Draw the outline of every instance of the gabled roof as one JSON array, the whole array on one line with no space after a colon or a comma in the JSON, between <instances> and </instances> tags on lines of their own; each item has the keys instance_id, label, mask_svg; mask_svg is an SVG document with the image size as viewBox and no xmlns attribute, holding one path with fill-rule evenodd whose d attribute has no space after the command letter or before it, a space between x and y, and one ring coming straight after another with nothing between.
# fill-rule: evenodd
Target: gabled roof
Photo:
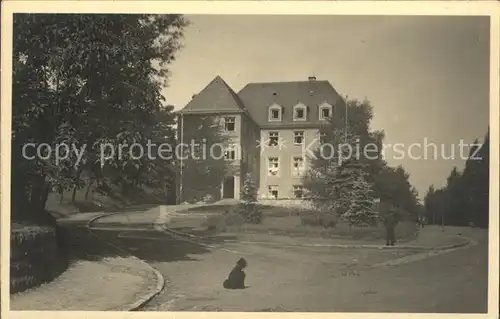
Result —
<instances>
[{"instance_id":1,"label":"gabled roof","mask_svg":"<svg viewBox=\"0 0 500 319\"><path fill-rule=\"evenodd\" d=\"M259 126L263 127L270 126L275 127L295 125L303 126L320 124L318 110L318 106L326 102L334 107L339 105L343 105L344 101L328 81L308 80L310 81L284 82L256 83L250 83L237 93L240 100L248 111L250 115ZM293 122L293 107L300 103L306 105L308 108L307 121ZM268 122L268 108L274 104L279 104L283 109L282 122Z\"/></svg>"},{"instance_id":2,"label":"gabled roof","mask_svg":"<svg viewBox=\"0 0 500 319\"><path fill-rule=\"evenodd\" d=\"M237 95L220 76L216 76L199 94L195 95L191 101L180 111L183 113L205 113L212 112L210 113L225 112L244 112L244 107Z\"/></svg>"}]
</instances>

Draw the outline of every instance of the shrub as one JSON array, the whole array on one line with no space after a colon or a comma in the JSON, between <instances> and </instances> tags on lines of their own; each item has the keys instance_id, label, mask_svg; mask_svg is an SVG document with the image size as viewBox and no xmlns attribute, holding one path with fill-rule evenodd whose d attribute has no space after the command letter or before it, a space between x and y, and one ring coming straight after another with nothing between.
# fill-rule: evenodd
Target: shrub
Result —
<instances>
[{"instance_id":1,"label":"shrub","mask_svg":"<svg viewBox=\"0 0 500 319\"><path fill-rule=\"evenodd\" d=\"M202 199L202 202L205 203L211 204L212 203L216 202L216 198L211 194L209 194L205 195Z\"/></svg>"},{"instance_id":2,"label":"shrub","mask_svg":"<svg viewBox=\"0 0 500 319\"><path fill-rule=\"evenodd\" d=\"M318 227L321 225L319 217L317 214L305 214L300 216L301 220L301 225L306 226Z\"/></svg>"},{"instance_id":3,"label":"shrub","mask_svg":"<svg viewBox=\"0 0 500 319\"><path fill-rule=\"evenodd\" d=\"M15 293L23 291L54 279L64 271L68 265L68 261L65 250L60 245L61 240L58 229L52 226L44 225L25 225L13 224L11 231L10 245L11 249L10 260L10 292Z\"/></svg>"},{"instance_id":4,"label":"shrub","mask_svg":"<svg viewBox=\"0 0 500 319\"><path fill-rule=\"evenodd\" d=\"M246 173L244 179L244 183L241 194L241 201L245 204L252 204L257 202L257 197L258 187L252 174L250 173Z\"/></svg>"},{"instance_id":5,"label":"shrub","mask_svg":"<svg viewBox=\"0 0 500 319\"><path fill-rule=\"evenodd\" d=\"M245 222L245 218L239 214L231 213L225 216L225 225L228 226L240 226L244 224Z\"/></svg>"},{"instance_id":6,"label":"shrub","mask_svg":"<svg viewBox=\"0 0 500 319\"><path fill-rule=\"evenodd\" d=\"M244 217L245 222L253 224L259 224L262 222L263 218L263 214L262 210L259 205L253 204L241 204L238 209L240 214Z\"/></svg>"},{"instance_id":7,"label":"shrub","mask_svg":"<svg viewBox=\"0 0 500 319\"><path fill-rule=\"evenodd\" d=\"M245 217L240 214L236 208L230 209L227 207L222 215L213 215L208 218L206 224L208 230L213 231L225 231L227 227L242 226L245 222Z\"/></svg>"},{"instance_id":8,"label":"shrub","mask_svg":"<svg viewBox=\"0 0 500 319\"><path fill-rule=\"evenodd\" d=\"M321 213L320 216L320 225L325 228L332 228L336 226L338 222L338 218L333 215L324 213Z\"/></svg>"},{"instance_id":9,"label":"shrub","mask_svg":"<svg viewBox=\"0 0 500 319\"><path fill-rule=\"evenodd\" d=\"M301 215L301 224L305 226L321 227L326 228L332 228L336 226L338 222L338 218L330 214L322 212L317 212L313 213L305 214Z\"/></svg>"},{"instance_id":10,"label":"shrub","mask_svg":"<svg viewBox=\"0 0 500 319\"><path fill-rule=\"evenodd\" d=\"M208 217L207 221L203 224L207 227L207 230L212 231L224 231L226 227L225 226L225 220L226 216L224 215L214 215L209 217Z\"/></svg>"}]
</instances>

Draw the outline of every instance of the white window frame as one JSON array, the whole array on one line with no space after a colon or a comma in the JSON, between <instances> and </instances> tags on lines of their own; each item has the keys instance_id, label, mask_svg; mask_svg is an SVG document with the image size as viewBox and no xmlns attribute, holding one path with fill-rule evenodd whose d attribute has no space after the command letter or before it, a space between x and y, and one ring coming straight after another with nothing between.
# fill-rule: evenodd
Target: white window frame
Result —
<instances>
[{"instance_id":1,"label":"white window frame","mask_svg":"<svg viewBox=\"0 0 500 319\"><path fill-rule=\"evenodd\" d=\"M224 117L224 131L227 132L235 132L236 130L236 117L232 116L226 116L228 117ZM228 124L233 124L233 130L228 130Z\"/></svg>"},{"instance_id":2,"label":"white window frame","mask_svg":"<svg viewBox=\"0 0 500 319\"><path fill-rule=\"evenodd\" d=\"M275 156L271 156L267 158L267 168L268 176L278 176L279 178L280 172L280 158ZM276 163L276 167L275 165L271 166L271 163L275 163ZM276 159L276 161L271 161L271 159Z\"/></svg>"},{"instance_id":3,"label":"white window frame","mask_svg":"<svg viewBox=\"0 0 500 319\"><path fill-rule=\"evenodd\" d=\"M301 199L304 198L304 189L303 185L293 185L293 197L297 199ZM301 196L299 197L296 195L296 191L300 191L301 192Z\"/></svg>"},{"instance_id":4,"label":"white window frame","mask_svg":"<svg viewBox=\"0 0 500 319\"><path fill-rule=\"evenodd\" d=\"M333 109L332 105L329 104L325 102L320 105L318 109L319 111L319 120L327 120L331 118L332 118L333 113ZM324 109L328 109L329 111L329 117L324 117L323 115L323 111Z\"/></svg>"},{"instance_id":5,"label":"white window frame","mask_svg":"<svg viewBox=\"0 0 500 319\"><path fill-rule=\"evenodd\" d=\"M293 121L307 121L307 108L305 104L299 103L293 107ZM296 112L298 109L302 109L303 111L303 116L304 117L300 118L296 116Z\"/></svg>"},{"instance_id":6,"label":"white window frame","mask_svg":"<svg viewBox=\"0 0 500 319\"><path fill-rule=\"evenodd\" d=\"M303 145L305 142L305 131L301 131L303 130L299 131L293 131L293 141L294 145ZM300 135L300 134L297 133L302 133L302 142L298 143L296 141L296 137Z\"/></svg>"},{"instance_id":7,"label":"white window frame","mask_svg":"<svg viewBox=\"0 0 500 319\"><path fill-rule=\"evenodd\" d=\"M282 120L282 115L283 111L281 106L276 104L273 104L270 108L269 106L268 115L268 121L271 122L281 122ZM274 110L278 110L279 118L276 118L278 119L272 117L272 111Z\"/></svg>"},{"instance_id":8,"label":"white window frame","mask_svg":"<svg viewBox=\"0 0 500 319\"><path fill-rule=\"evenodd\" d=\"M268 146L273 147L277 147L279 144L279 131L269 131L268 134ZM275 143L271 144L271 142L272 138L276 138ZM274 136L271 136L272 135Z\"/></svg>"},{"instance_id":9,"label":"white window frame","mask_svg":"<svg viewBox=\"0 0 500 319\"><path fill-rule=\"evenodd\" d=\"M322 141L322 138L326 139L327 137L327 133L325 132L319 132L318 135L318 143L321 145L325 143L327 141Z\"/></svg>"},{"instance_id":10,"label":"white window frame","mask_svg":"<svg viewBox=\"0 0 500 319\"><path fill-rule=\"evenodd\" d=\"M233 148L226 148L225 151L224 155L224 159L227 161L231 161L236 160L236 150ZM229 158L228 154L232 154L235 155L231 158Z\"/></svg>"},{"instance_id":11,"label":"white window frame","mask_svg":"<svg viewBox=\"0 0 500 319\"><path fill-rule=\"evenodd\" d=\"M274 199L278 199L279 197L279 186L277 185L268 185L268 194L267 194L269 198ZM273 191L276 191L276 196L275 198L272 194Z\"/></svg>"},{"instance_id":12,"label":"white window frame","mask_svg":"<svg viewBox=\"0 0 500 319\"><path fill-rule=\"evenodd\" d=\"M229 161L239 160L242 158L241 154L243 150L241 149L240 145L236 144L232 144L230 145L225 147L224 152L224 160ZM229 159L228 154L230 154L234 153L234 157Z\"/></svg>"},{"instance_id":13,"label":"white window frame","mask_svg":"<svg viewBox=\"0 0 500 319\"><path fill-rule=\"evenodd\" d=\"M306 169L305 168L305 158L302 156L297 156L295 155L291 157L291 176L294 177L302 177L305 173ZM297 169L295 167L295 163L300 163L301 161L302 165ZM302 160L300 161L295 161L296 158L300 158Z\"/></svg>"}]
</instances>

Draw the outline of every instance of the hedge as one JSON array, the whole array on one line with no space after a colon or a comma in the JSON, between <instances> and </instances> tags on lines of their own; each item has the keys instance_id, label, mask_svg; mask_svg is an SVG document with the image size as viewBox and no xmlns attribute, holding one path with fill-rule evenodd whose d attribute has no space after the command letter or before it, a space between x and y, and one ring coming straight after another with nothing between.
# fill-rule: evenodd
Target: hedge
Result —
<instances>
[{"instance_id":1,"label":"hedge","mask_svg":"<svg viewBox=\"0 0 500 319\"><path fill-rule=\"evenodd\" d=\"M68 266L68 259L66 253L62 251L58 242L58 231L56 227L46 226L23 226L21 227L12 229L10 242L11 246L10 253L10 293L17 293L39 285L45 282L51 281L64 271Z\"/></svg>"}]
</instances>

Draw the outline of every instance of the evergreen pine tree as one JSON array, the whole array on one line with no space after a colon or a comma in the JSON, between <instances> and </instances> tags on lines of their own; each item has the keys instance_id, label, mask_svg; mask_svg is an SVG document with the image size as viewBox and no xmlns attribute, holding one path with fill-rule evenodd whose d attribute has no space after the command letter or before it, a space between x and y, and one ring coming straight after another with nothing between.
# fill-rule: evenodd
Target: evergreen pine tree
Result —
<instances>
[{"instance_id":1,"label":"evergreen pine tree","mask_svg":"<svg viewBox=\"0 0 500 319\"><path fill-rule=\"evenodd\" d=\"M478 189L477 186L478 169L479 161L474 159L473 156L480 150L480 145L477 138L476 138L473 145L470 149L468 158L466 161L464 170L462 176L461 181L464 186L464 205L463 209L467 215L467 219L468 223L473 223L475 206L474 208L474 199L477 198Z\"/></svg>"},{"instance_id":2,"label":"evergreen pine tree","mask_svg":"<svg viewBox=\"0 0 500 319\"><path fill-rule=\"evenodd\" d=\"M254 204L257 200L257 186L252 174L251 173L247 173L244 178L244 182L240 198L241 198L242 203L247 204Z\"/></svg>"},{"instance_id":3,"label":"evergreen pine tree","mask_svg":"<svg viewBox=\"0 0 500 319\"><path fill-rule=\"evenodd\" d=\"M310 169L304 180L304 186L311 195L313 202L320 212L328 214L346 220L353 225L372 223L376 221L376 214L374 211L374 202L372 194L373 187L365 178L365 164L362 163L354 152L356 139L352 134L336 131L331 133L328 145L333 146L329 154L325 153L326 148L320 149L316 152L315 157L312 161Z\"/></svg>"},{"instance_id":4,"label":"evergreen pine tree","mask_svg":"<svg viewBox=\"0 0 500 319\"><path fill-rule=\"evenodd\" d=\"M429 192L425 198L427 215L432 215L437 224L466 226L471 223L480 227L488 228L489 211L488 207L489 199L489 132L485 138L481 146L473 146L470 150L463 173L461 173L454 167L447 180L447 185L443 188L438 190L433 193ZM476 140L474 144L479 145Z\"/></svg>"},{"instance_id":5,"label":"evergreen pine tree","mask_svg":"<svg viewBox=\"0 0 500 319\"><path fill-rule=\"evenodd\" d=\"M446 191L448 200L446 207L447 209L446 213L447 217L446 223L450 225L462 226L466 226L468 223L466 214L463 208L465 203L464 192L464 185L462 181L462 175L455 166L447 179Z\"/></svg>"},{"instance_id":6,"label":"evergreen pine tree","mask_svg":"<svg viewBox=\"0 0 500 319\"><path fill-rule=\"evenodd\" d=\"M479 152L479 159L475 159L478 161L478 168L476 184L476 193L473 199L474 204L473 205L475 209L473 219L474 223L479 227L488 228L489 224L489 160L490 152L489 145L490 141L489 134L489 129Z\"/></svg>"},{"instance_id":7,"label":"evergreen pine tree","mask_svg":"<svg viewBox=\"0 0 500 319\"><path fill-rule=\"evenodd\" d=\"M424 204L425 216L429 224L436 224L436 211L434 210L435 194L435 190L434 185L430 185L424 198Z\"/></svg>"},{"instance_id":8,"label":"evergreen pine tree","mask_svg":"<svg viewBox=\"0 0 500 319\"><path fill-rule=\"evenodd\" d=\"M240 196L241 202L241 207L240 211L245 218L246 221L255 224L259 224L262 220L263 215L261 211L256 204L257 202L257 186L252 174L248 172L245 176L242 191Z\"/></svg>"},{"instance_id":9,"label":"evergreen pine tree","mask_svg":"<svg viewBox=\"0 0 500 319\"><path fill-rule=\"evenodd\" d=\"M353 167L348 167L350 166L347 162L343 170L347 170L347 173L351 175L349 182L344 185L345 190L351 194L349 198L349 203L345 210L342 214L342 218L348 222L351 225L359 226L360 225L371 225L376 223L378 219L378 216L375 210L375 204L372 189L372 185L366 180L363 168L355 165L357 163L354 163Z\"/></svg>"}]
</instances>

